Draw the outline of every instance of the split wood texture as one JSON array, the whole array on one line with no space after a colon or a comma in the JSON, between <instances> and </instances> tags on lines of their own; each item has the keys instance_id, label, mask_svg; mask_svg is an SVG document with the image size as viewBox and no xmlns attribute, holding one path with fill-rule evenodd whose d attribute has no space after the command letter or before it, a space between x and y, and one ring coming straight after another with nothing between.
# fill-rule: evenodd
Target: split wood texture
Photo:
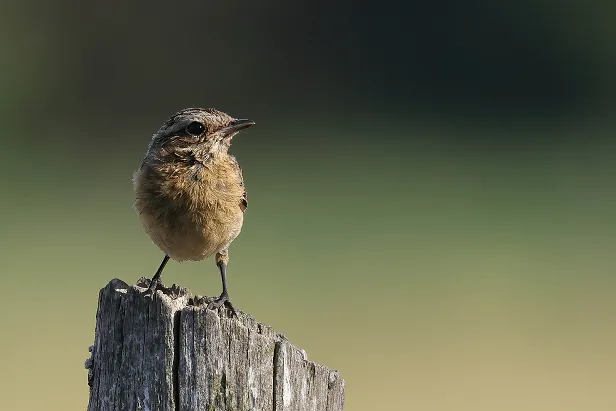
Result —
<instances>
[{"instance_id":1,"label":"split wood texture","mask_svg":"<svg viewBox=\"0 0 616 411\"><path fill-rule=\"evenodd\" d=\"M205 298L190 296L185 289L179 289L175 299L158 291L154 299L141 294L144 288L129 285L116 278L100 291L96 321L95 342L91 349L91 358L86 361L90 391L88 411L129 410L168 411L237 411L241 410L262 411L342 411L344 406L344 381L338 372L308 360L305 352L291 344L284 336L273 331L271 327L257 322L252 316L239 311L236 317L231 317L224 307L216 311L205 309Z\"/></svg>"}]
</instances>

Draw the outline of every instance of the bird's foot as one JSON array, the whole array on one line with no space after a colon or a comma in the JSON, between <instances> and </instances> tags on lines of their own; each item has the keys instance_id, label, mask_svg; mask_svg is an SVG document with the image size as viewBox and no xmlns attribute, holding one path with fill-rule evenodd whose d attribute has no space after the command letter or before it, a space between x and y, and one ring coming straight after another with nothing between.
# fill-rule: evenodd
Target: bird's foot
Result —
<instances>
[{"instance_id":1,"label":"bird's foot","mask_svg":"<svg viewBox=\"0 0 616 411\"><path fill-rule=\"evenodd\" d=\"M237 315L236 311L231 302L227 293L222 293L218 298L213 301L212 301L207 305L207 309L215 310L219 308L220 306L224 305L229 309L231 316L237 316Z\"/></svg>"},{"instance_id":2,"label":"bird's foot","mask_svg":"<svg viewBox=\"0 0 616 411\"><path fill-rule=\"evenodd\" d=\"M146 289L142 294L147 297L154 299L156 291L160 291L164 294L169 296L173 298L177 298L181 295L182 291L181 287L180 287L175 284L172 285L172 287L167 287L163 285L160 279L151 280L143 277L136 284L141 287L145 287Z\"/></svg>"}]
</instances>

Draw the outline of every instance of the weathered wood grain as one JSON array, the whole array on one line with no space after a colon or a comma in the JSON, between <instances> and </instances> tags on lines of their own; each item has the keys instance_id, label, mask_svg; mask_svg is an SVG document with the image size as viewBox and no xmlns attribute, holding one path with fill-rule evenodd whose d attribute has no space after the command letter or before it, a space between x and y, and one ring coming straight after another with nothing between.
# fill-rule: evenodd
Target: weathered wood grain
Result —
<instances>
[{"instance_id":1,"label":"weathered wood grain","mask_svg":"<svg viewBox=\"0 0 616 411\"><path fill-rule=\"evenodd\" d=\"M264 411L342 411L344 406L344 381L337 372L308 360L306 354L268 326L257 322L252 316L239 311L237 317L231 317L225 308L214 311L204 308L208 299L192 297L183 289L175 299L158 291L154 300L141 294L143 288L128 285L116 278L100 291L94 344L91 348L92 356L86 362L90 392L88 411L129 410L235 411L239 410Z\"/></svg>"}]
</instances>

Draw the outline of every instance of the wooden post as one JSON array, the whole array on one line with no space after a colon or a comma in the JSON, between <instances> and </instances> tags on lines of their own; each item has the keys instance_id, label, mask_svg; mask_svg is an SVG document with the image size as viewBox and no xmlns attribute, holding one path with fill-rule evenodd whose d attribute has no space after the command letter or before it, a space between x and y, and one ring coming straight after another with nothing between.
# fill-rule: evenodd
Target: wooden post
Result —
<instances>
[{"instance_id":1,"label":"wooden post","mask_svg":"<svg viewBox=\"0 0 616 411\"><path fill-rule=\"evenodd\" d=\"M154 299L141 295L144 288L129 285L115 278L100 291L96 320L95 343L90 349L92 357L86 361L90 391L88 411L127 410L168 411L241 411L258 411L342 411L344 406L344 381L338 372L307 360L306 353L293 345L281 334L276 333L269 326L259 323L251 316L239 311L237 317L230 317L226 307L216 311L205 309L207 298L191 297L186 289L179 289L177 298L170 297L158 291Z\"/></svg>"}]
</instances>

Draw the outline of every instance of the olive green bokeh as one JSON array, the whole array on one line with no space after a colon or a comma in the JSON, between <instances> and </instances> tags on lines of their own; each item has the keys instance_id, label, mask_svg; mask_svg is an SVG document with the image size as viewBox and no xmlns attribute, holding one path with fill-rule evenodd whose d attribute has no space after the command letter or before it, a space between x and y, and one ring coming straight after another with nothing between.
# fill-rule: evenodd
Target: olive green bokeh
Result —
<instances>
[{"instance_id":1,"label":"olive green bokeh","mask_svg":"<svg viewBox=\"0 0 616 411\"><path fill-rule=\"evenodd\" d=\"M365 41L374 29L355 22L341 24L349 33L323 23L313 34L297 33L292 23L311 28L298 5L266 12L263 3L218 5L190 3L170 9L162 2L151 2L151 7L60 4L24 3L9 6L4 14L1 114L5 126L1 136L2 286L0 292L2 409L13 410L69 410L86 408L88 391L83 363L93 338L98 290L115 276L129 282L154 273L162 256L141 228L132 208L131 174L143 156L151 134L173 112L187 106L213 106L258 124L237 137L232 149L242 165L250 199L244 229L230 250L229 287L234 304L284 333L316 361L340 370L347 381L347 410L611 410L616 408L615 270L616 210L614 126L594 115L610 108L611 29L598 23L606 12L597 5L590 7L597 24L579 18L567 26L561 13L549 19L526 1L510 11L484 9L476 25L496 14L513 22L531 22L545 31L524 33L531 43L537 35L549 45L541 53L571 56L568 68L537 67L545 72L561 73L553 85L573 84L567 93L543 89L536 100L529 92L515 97L476 94L471 109L463 101L475 78L453 75L462 63L450 49L442 49L454 68L439 75L461 87L424 105L420 78L391 89L386 76L402 76L394 66L372 62L362 69L360 51L323 55L307 38L352 44L353 33ZM221 289L213 260L199 263L168 264L164 282L182 284L198 294L216 295ZM402 51L406 40L431 41L406 32L409 26L399 25L400 39L387 49ZM192 21L187 41L172 27ZM322 17L331 23L346 15L337 9ZM305 51L291 53L292 40ZM555 35L553 44L544 39L547 32ZM364 44L366 50L381 50L374 44ZM238 27L226 27L234 15Z\"/></svg>"}]
</instances>

